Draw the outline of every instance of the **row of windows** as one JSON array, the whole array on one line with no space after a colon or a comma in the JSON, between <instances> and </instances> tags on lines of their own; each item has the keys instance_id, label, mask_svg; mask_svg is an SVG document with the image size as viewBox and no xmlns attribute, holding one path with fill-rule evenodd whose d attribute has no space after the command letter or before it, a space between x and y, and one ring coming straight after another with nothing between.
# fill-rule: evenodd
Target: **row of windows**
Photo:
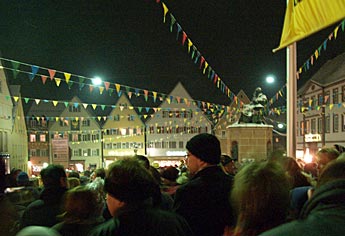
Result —
<instances>
[{"instance_id":1,"label":"row of windows","mask_svg":"<svg viewBox=\"0 0 345 236\"><path fill-rule=\"evenodd\" d=\"M72 129L79 129L80 125L80 120L67 120L63 119L65 120L59 120L59 124L62 128L63 127L69 126L70 123ZM81 122L81 126L84 127L90 127L90 119L83 119Z\"/></svg>"},{"instance_id":2,"label":"row of windows","mask_svg":"<svg viewBox=\"0 0 345 236\"><path fill-rule=\"evenodd\" d=\"M152 125L149 129L149 133L152 134L156 133L159 134L190 134L207 133L208 130L207 127L192 127L194 126L188 127L185 126L181 127L175 127L167 126L169 127L159 126L156 127ZM91 141L100 141L100 134L98 133L93 134L91 133L79 134L81 133L76 133L72 134L68 134L68 140L72 142ZM141 135L143 130L140 128L124 128L120 129L108 129L105 131L105 135L120 135L124 136L129 135ZM47 134L30 134L29 139L30 137L30 142L47 142ZM52 134L51 137L53 139L65 138L67 134L63 133L58 134Z\"/></svg>"},{"instance_id":3,"label":"row of windows","mask_svg":"<svg viewBox=\"0 0 345 236\"><path fill-rule=\"evenodd\" d=\"M163 118L192 118L193 116L193 112L189 111L163 111Z\"/></svg>"},{"instance_id":4,"label":"row of windows","mask_svg":"<svg viewBox=\"0 0 345 236\"><path fill-rule=\"evenodd\" d=\"M107 129L105 132L106 135L141 135L143 131L141 128L116 128L114 129Z\"/></svg>"},{"instance_id":5,"label":"row of windows","mask_svg":"<svg viewBox=\"0 0 345 236\"><path fill-rule=\"evenodd\" d=\"M155 127L156 126L150 126L149 129L149 133L152 134L156 133L159 134L182 134L180 133L186 134L190 134L207 133L207 127L202 127L184 126L178 127L166 126L168 127L163 126L159 126Z\"/></svg>"},{"instance_id":6,"label":"row of windows","mask_svg":"<svg viewBox=\"0 0 345 236\"><path fill-rule=\"evenodd\" d=\"M318 133L323 133L323 119L321 118L311 118L313 119L309 119L300 122L300 135L303 136L304 134L311 133L313 134ZM332 128L333 133L335 133L339 132L339 115L337 114L333 114L332 116L333 126L333 130ZM325 133L330 133L331 116L327 115L326 117L325 115ZM341 116L341 131L345 133L345 116L343 113Z\"/></svg>"},{"instance_id":7,"label":"row of windows","mask_svg":"<svg viewBox=\"0 0 345 236\"><path fill-rule=\"evenodd\" d=\"M33 156L43 157L47 157L49 154L47 149L30 149L30 155Z\"/></svg>"},{"instance_id":8,"label":"row of windows","mask_svg":"<svg viewBox=\"0 0 345 236\"><path fill-rule=\"evenodd\" d=\"M39 142L46 142L47 140L47 135L45 134L30 134L29 137L29 142L37 142L39 139Z\"/></svg>"},{"instance_id":9,"label":"row of windows","mask_svg":"<svg viewBox=\"0 0 345 236\"><path fill-rule=\"evenodd\" d=\"M86 141L99 141L100 139L100 134L96 133L97 134L89 134L91 133L84 134L80 134L76 133L74 134L69 134L68 136L68 140L73 142ZM47 140L47 134L30 134L29 139L30 142L46 142ZM53 133L52 138L58 139L59 138L64 138L62 137L66 135L58 135L54 134Z\"/></svg>"},{"instance_id":10,"label":"row of windows","mask_svg":"<svg viewBox=\"0 0 345 236\"><path fill-rule=\"evenodd\" d=\"M105 149L133 149L135 148L140 149L144 147L143 143L139 142L119 142L115 143L105 143L104 148Z\"/></svg>"},{"instance_id":11,"label":"row of windows","mask_svg":"<svg viewBox=\"0 0 345 236\"><path fill-rule=\"evenodd\" d=\"M177 141L160 141L156 142L150 142L149 145L150 148L157 148L157 149L161 148L165 149L169 148L173 149L177 148L181 149L185 147L183 141L175 142Z\"/></svg>"},{"instance_id":12,"label":"row of windows","mask_svg":"<svg viewBox=\"0 0 345 236\"><path fill-rule=\"evenodd\" d=\"M73 156L78 157L96 156L99 156L100 154L100 150L98 149L73 149Z\"/></svg>"},{"instance_id":13,"label":"row of windows","mask_svg":"<svg viewBox=\"0 0 345 236\"><path fill-rule=\"evenodd\" d=\"M69 141L75 142L86 141L100 141L100 134L92 134L89 133L85 134L69 134Z\"/></svg>"},{"instance_id":14,"label":"row of windows","mask_svg":"<svg viewBox=\"0 0 345 236\"><path fill-rule=\"evenodd\" d=\"M333 104L338 104L340 100L339 99L339 94L341 97L341 102L345 102L345 86L342 86L342 91L340 95L337 87L332 90L332 95L330 95L330 90L324 92L326 93L323 95L320 93L317 98L314 96L308 97L304 98L303 105L304 106L312 107L310 108L313 109L316 105L321 106L325 104L328 105L332 103Z\"/></svg>"}]
</instances>

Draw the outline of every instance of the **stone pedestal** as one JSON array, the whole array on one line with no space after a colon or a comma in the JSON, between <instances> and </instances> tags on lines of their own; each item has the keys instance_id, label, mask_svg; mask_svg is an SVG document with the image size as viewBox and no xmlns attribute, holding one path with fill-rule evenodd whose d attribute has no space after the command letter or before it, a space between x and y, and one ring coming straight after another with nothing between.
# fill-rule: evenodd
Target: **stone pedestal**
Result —
<instances>
[{"instance_id":1,"label":"stone pedestal","mask_svg":"<svg viewBox=\"0 0 345 236\"><path fill-rule=\"evenodd\" d=\"M227 153L231 153L231 157L236 157L236 153L239 162L266 160L271 153L273 148L272 140L273 132L272 134L273 126L269 125L257 124L247 123L249 124L234 124L227 127Z\"/></svg>"}]
</instances>

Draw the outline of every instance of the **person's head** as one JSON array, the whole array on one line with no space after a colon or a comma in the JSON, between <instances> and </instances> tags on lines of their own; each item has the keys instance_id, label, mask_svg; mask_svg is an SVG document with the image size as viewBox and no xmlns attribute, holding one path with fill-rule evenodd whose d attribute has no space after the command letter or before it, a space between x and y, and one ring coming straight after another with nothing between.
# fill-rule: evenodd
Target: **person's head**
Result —
<instances>
[{"instance_id":1,"label":"person's head","mask_svg":"<svg viewBox=\"0 0 345 236\"><path fill-rule=\"evenodd\" d=\"M105 169L103 168L97 168L99 169L95 169L93 173L91 175L91 179L94 180L95 178L100 177L102 179L104 179L106 175Z\"/></svg>"},{"instance_id":2,"label":"person's head","mask_svg":"<svg viewBox=\"0 0 345 236\"><path fill-rule=\"evenodd\" d=\"M161 175L163 182L168 183L175 183L177 178L178 178L179 174L179 170L176 168L172 166L169 166L162 170Z\"/></svg>"},{"instance_id":3,"label":"person's head","mask_svg":"<svg viewBox=\"0 0 345 236\"><path fill-rule=\"evenodd\" d=\"M42 182L43 182L44 187L67 187L67 182L66 173L64 167L60 165L51 164L46 167L47 168L42 169L40 173Z\"/></svg>"},{"instance_id":4,"label":"person's head","mask_svg":"<svg viewBox=\"0 0 345 236\"><path fill-rule=\"evenodd\" d=\"M64 220L73 222L80 221L97 218L101 215L101 209L102 211L104 201L100 197L99 199L98 193L94 190L85 186L78 186L74 188L67 191L65 197L64 206L65 212L63 215Z\"/></svg>"},{"instance_id":5,"label":"person's head","mask_svg":"<svg viewBox=\"0 0 345 236\"><path fill-rule=\"evenodd\" d=\"M60 236L60 234L55 230L51 228L42 226L27 226L20 230L16 235L17 236Z\"/></svg>"},{"instance_id":6,"label":"person's head","mask_svg":"<svg viewBox=\"0 0 345 236\"><path fill-rule=\"evenodd\" d=\"M130 158L126 158L114 162L110 165L105 180L105 184L104 188L107 193L107 203L109 211L112 216L117 215L120 211L128 206L133 206L142 204L146 202L152 201L154 196L159 189L158 185L149 171L140 163L136 159Z\"/></svg>"},{"instance_id":7,"label":"person's head","mask_svg":"<svg viewBox=\"0 0 345 236\"><path fill-rule=\"evenodd\" d=\"M78 178L80 178L80 174L79 173L75 171L72 171L68 173L68 177L72 177L80 179Z\"/></svg>"},{"instance_id":8,"label":"person's head","mask_svg":"<svg viewBox=\"0 0 345 236\"><path fill-rule=\"evenodd\" d=\"M210 165L219 165L220 161L221 152L220 143L216 136L207 133L203 133L195 136L188 141L186 145L187 153L187 159L186 163L188 169L191 174L194 174L203 168Z\"/></svg>"},{"instance_id":9,"label":"person's head","mask_svg":"<svg viewBox=\"0 0 345 236\"><path fill-rule=\"evenodd\" d=\"M17 186L28 186L30 184L30 180L28 174L25 172L20 172L17 176L16 180L17 182Z\"/></svg>"},{"instance_id":10,"label":"person's head","mask_svg":"<svg viewBox=\"0 0 345 236\"><path fill-rule=\"evenodd\" d=\"M234 179L234 185L231 194L231 201L237 213L237 222L235 232L245 235L256 235L277 225L282 224L287 215L289 203L289 183L285 172L280 165L275 162L254 162L246 165L237 173Z\"/></svg>"},{"instance_id":11,"label":"person's head","mask_svg":"<svg viewBox=\"0 0 345 236\"><path fill-rule=\"evenodd\" d=\"M327 164L325 167L322 171L320 175L316 185L316 189L320 187L329 182L341 179L344 179L345 181L345 159L341 158L342 159L338 159Z\"/></svg>"},{"instance_id":12,"label":"person's head","mask_svg":"<svg viewBox=\"0 0 345 236\"><path fill-rule=\"evenodd\" d=\"M316 153L318 167L320 171L323 169L326 164L333 160L337 159L337 158L340 154L338 150L333 147L325 147L321 149Z\"/></svg>"},{"instance_id":13,"label":"person's head","mask_svg":"<svg viewBox=\"0 0 345 236\"><path fill-rule=\"evenodd\" d=\"M141 155L134 155L134 159L135 159L141 163L145 168L149 170L150 168L150 163L149 159L145 156Z\"/></svg>"},{"instance_id":14,"label":"person's head","mask_svg":"<svg viewBox=\"0 0 345 236\"><path fill-rule=\"evenodd\" d=\"M80 179L75 177L68 177L67 180L67 184L69 189L75 188L76 187L80 185Z\"/></svg>"},{"instance_id":15,"label":"person's head","mask_svg":"<svg viewBox=\"0 0 345 236\"><path fill-rule=\"evenodd\" d=\"M237 168L234 160L229 156L228 155L222 154L221 157L221 163L224 171L229 174L234 175L237 173Z\"/></svg>"}]
</instances>

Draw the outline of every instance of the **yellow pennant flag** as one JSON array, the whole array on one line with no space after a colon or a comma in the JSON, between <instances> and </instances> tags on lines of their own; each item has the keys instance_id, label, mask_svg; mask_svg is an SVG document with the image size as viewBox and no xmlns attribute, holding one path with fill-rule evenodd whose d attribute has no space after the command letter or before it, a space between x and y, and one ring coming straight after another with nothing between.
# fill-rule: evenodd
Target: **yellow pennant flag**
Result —
<instances>
[{"instance_id":1,"label":"yellow pennant flag","mask_svg":"<svg viewBox=\"0 0 345 236\"><path fill-rule=\"evenodd\" d=\"M193 44L191 40L189 38L188 41L188 54L190 51L191 47Z\"/></svg>"},{"instance_id":2,"label":"yellow pennant flag","mask_svg":"<svg viewBox=\"0 0 345 236\"><path fill-rule=\"evenodd\" d=\"M341 0L289 0L286 11L285 15L284 24L279 47L273 50L273 52L277 51L290 45L293 43L305 38L329 26L345 18L345 1Z\"/></svg>"},{"instance_id":3,"label":"yellow pennant flag","mask_svg":"<svg viewBox=\"0 0 345 236\"><path fill-rule=\"evenodd\" d=\"M58 88L61 82L61 79L56 77L54 79L57 86Z\"/></svg>"},{"instance_id":4,"label":"yellow pennant flag","mask_svg":"<svg viewBox=\"0 0 345 236\"><path fill-rule=\"evenodd\" d=\"M58 103L59 102L54 100L53 103L54 106L56 107Z\"/></svg>"},{"instance_id":5,"label":"yellow pennant flag","mask_svg":"<svg viewBox=\"0 0 345 236\"><path fill-rule=\"evenodd\" d=\"M69 73L64 73L65 78L67 85L69 81L70 80L71 74Z\"/></svg>"},{"instance_id":6,"label":"yellow pennant flag","mask_svg":"<svg viewBox=\"0 0 345 236\"><path fill-rule=\"evenodd\" d=\"M117 93L121 90L120 89L121 85L119 84L115 84L116 89Z\"/></svg>"},{"instance_id":7,"label":"yellow pennant flag","mask_svg":"<svg viewBox=\"0 0 345 236\"><path fill-rule=\"evenodd\" d=\"M207 73L206 72L206 70L208 66L208 62L205 61L204 65L203 74Z\"/></svg>"},{"instance_id":8,"label":"yellow pennant flag","mask_svg":"<svg viewBox=\"0 0 345 236\"><path fill-rule=\"evenodd\" d=\"M104 87L99 87L99 91L101 95L102 94L104 90Z\"/></svg>"},{"instance_id":9,"label":"yellow pennant flag","mask_svg":"<svg viewBox=\"0 0 345 236\"><path fill-rule=\"evenodd\" d=\"M166 15L168 11L168 9L166 5L162 2L162 4L164 12L164 14L163 18L164 16L163 21L165 24L166 20Z\"/></svg>"}]
</instances>

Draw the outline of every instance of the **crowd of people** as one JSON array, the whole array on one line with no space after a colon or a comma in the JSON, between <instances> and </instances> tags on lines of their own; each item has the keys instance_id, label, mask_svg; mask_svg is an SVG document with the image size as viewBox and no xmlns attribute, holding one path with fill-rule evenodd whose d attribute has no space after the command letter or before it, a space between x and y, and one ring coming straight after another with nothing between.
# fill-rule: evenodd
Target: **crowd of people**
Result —
<instances>
[{"instance_id":1,"label":"crowd of people","mask_svg":"<svg viewBox=\"0 0 345 236\"><path fill-rule=\"evenodd\" d=\"M107 167L81 173L74 171L66 171L62 166L52 164L41 170L39 179L32 180L24 171L14 169L5 181L5 166L1 165L0 219L1 223L0 235L16 236L106 236L115 235L132 236L137 235L146 236L222 236L283 235L342 235L345 231L343 221L345 217L345 158L338 147L324 147L316 153L316 162L312 165L301 164L295 158L273 153L267 160L240 164L229 156L221 154L220 144L216 136L204 133L196 135L186 143L187 156L182 165L159 168L153 167L147 157L140 155L119 159ZM5 191L6 187L12 187L13 191Z\"/></svg>"}]
</instances>

